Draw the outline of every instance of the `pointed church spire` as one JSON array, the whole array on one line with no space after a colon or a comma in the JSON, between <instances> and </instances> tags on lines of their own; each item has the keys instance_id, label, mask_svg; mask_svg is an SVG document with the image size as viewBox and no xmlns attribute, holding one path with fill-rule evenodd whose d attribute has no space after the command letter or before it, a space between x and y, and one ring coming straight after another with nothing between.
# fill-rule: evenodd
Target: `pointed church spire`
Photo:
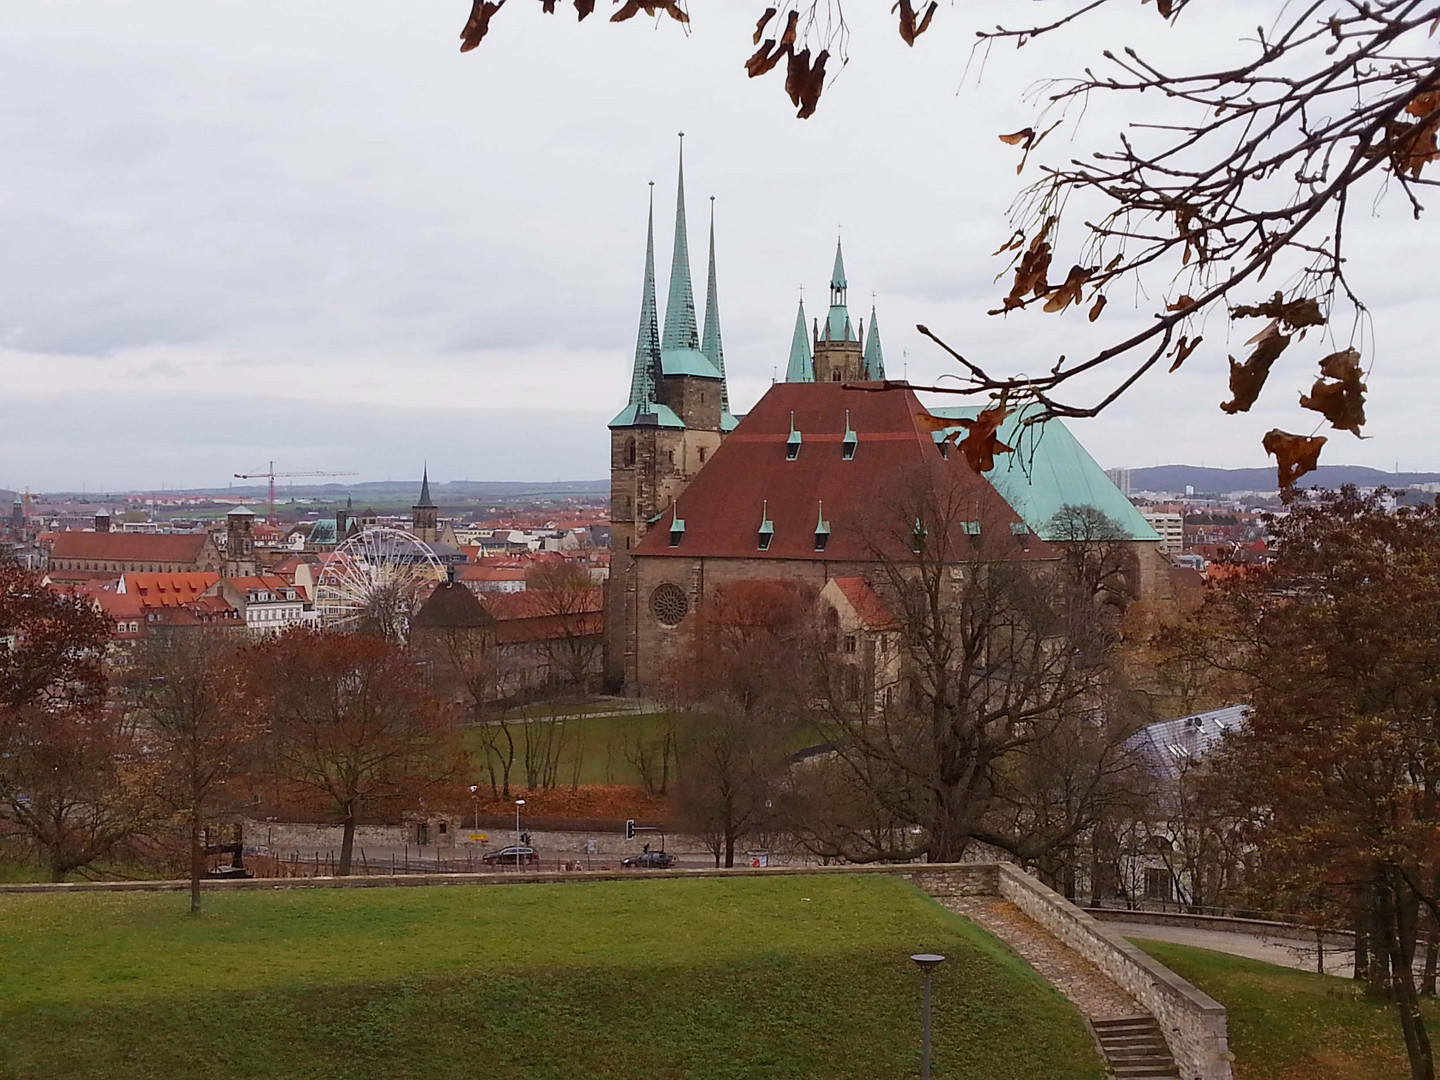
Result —
<instances>
[{"instance_id":1,"label":"pointed church spire","mask_svg":"<svg viewBox=\"0 0 1440 1080\"><path fill-rule=\"evenodd\" d=\"M884 367L883 356L875 308L872 303L872 312L868 335L865 341L863 354L865 374L866 378L873 381L877 381L886 379Z\"/></svg>"},{"instance_id":2,"label":"pointed church spire","mask_svg":"<svg viewBox=\"0 0 1440 1080\"><path fill-rule=\"evenodd\" d=\"M814 375L809 336L802 299L799 304L785 380L787 382L814 382Z\"/></svg>"},{"instance_id":3,"label":"pointed church spire","mask_svg":"<svg viewBox=\"0 0 1440 1080\"><path fill-rule=\"evenodd\" d=\"M728 385L725 379L724 357L719 316L715 249L714 196L710 200L711 205L707 291L703 338L701 350L719 372L721 379L721 406L723 411L729 411Z\"/></svg>"},{"instance_id":4,"label":"pointed church spire","mask_svg":"<svg viewBox=\"0 0 1440 1080\"><path fill-rule=\"evenodd\" d=\"M856 340L846 305L847 285L840 240L837 236L837 245L835 259L830 286L830 309L824 333L825 340L843 342Z\"/></svg>"},{"instance_id":5,"label":"pointed church spire","mask_svg":"<svg viewBox=\"0 0 1440 1080\"><path fill-rule=\"evenodd\" d=\"M424 468L422 483L422 487L419 500L415 506L417 508L430 508L435 506L432 500L428 483L428 461Z\"/></svg>"},{"instance_id":6,"label":"pointed church spire","mask_svg":"<svg viewBox=\"0 0 1440 1080\"><path fill-rule=\"evenodd\" d=\"M670 281L661 345L662 349L690 349L698 351L699 345L689 262L683 175L683 135L682 131L677 188L676 222Z\"/></svg>"},{"instance_id":7,"label":"pointed church spire","mask_svg":"<svg viewBox=\"0 0 1440 1080\"><path fill-rule=\"evenodd\" d=\"M654 251L653 192L654 185L652 181L650 188L644 279L642 290L642 306L636 344L629 404L636 407L636 415L652 413L655 393L660 350L655 282Z\"/></svg>"}]
</instances>

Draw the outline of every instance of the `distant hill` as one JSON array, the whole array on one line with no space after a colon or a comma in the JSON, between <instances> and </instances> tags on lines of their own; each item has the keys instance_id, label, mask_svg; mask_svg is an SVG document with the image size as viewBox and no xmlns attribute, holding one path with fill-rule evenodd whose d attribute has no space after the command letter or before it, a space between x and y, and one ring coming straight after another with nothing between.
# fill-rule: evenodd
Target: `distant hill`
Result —
<instances>
[{"instance_id":1,"label":"distant hill","mask_svg":"<svg viewBox=\"0 0 1440 1080\"><path fill-rule=\"evenodd\" d=\"M1271 491L1277 487L1275 467L1226 469L1181 465L1162 466L1130 469L1130 479L1132 491L1183 492L1188 484L1197 494L1218 494L1236 491ZM1351 465L1320 465L1316 471L1300 479L1299 486L1335 488L1348 484L1364 487L1403 487L1414 484L1440 482L1440 472L1388 472L1368 467Z\"/></svg>"}]
</instances>

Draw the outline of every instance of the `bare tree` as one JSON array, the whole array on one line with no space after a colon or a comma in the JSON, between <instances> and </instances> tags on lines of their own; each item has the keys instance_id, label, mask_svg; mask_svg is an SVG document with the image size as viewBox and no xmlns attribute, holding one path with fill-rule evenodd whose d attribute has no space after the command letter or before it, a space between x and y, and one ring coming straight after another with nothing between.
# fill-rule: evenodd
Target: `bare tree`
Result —
<instances>
[{"instance_id":1,"label":"bare tree","mask_svg":"<svg viewBox=\"0 0 1440 1080\"><path fill-rule=\"evenodd\" d=\"M208 825L234 812L239 795L232 786L246 776L264 723L245 706L233 637L228 631L208 632L188 631L166 634L152 634L132 676L137 721L143 732L155 796L187 829L192 914L199 914L201 904L200 883L205 870L205 831Z\"/></svg>"},{"instance_id":2,"label":"bare tree","mask_svg":"<svg viewBox=\"0 0 1440 1080\"><path fill-rule=\"evenodd\" d=\"M526 594L549 621L551 629L542 642L546 664L552 680L567 691L581 693L590 688L596 677L603 646L601 619L601 593L584 567L563 558L542 560L526 572Z\"/></svg>"},{"instance_id":3,"label":"bare tree","mask_svg":"<svg viewBox=\"0 0 1440 1080\"><path fill-rule=\"evenodd\" d=\"M365 810L381 805L416 805L425 792L461 774L464 764L452 713L434 696L422 669L394 645L372 637L290 631L259 649L252 667L252 694L268 714L279 767L289 782L326 803L344 830L337 874L350 874L356 825Z\"/></svg>"}]
</instances>

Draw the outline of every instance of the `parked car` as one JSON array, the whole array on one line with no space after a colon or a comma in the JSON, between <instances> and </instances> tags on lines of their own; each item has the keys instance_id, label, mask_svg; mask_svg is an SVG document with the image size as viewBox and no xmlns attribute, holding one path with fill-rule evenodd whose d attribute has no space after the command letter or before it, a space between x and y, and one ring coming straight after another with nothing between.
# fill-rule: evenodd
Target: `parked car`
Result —
<instances>
[{"instance_id":1,"label":"parked car","mask_svg":"<svg viewBox=\"0 0 1440 1080\"><path fill-rule=\"evenodd\" d=\"M489 852L482 856L482 863L486 865L522 865L535 864L539 862L539 855L532 847L524 846L511 846L495 851Z\"/></svg>"},{"instance_id":2,"label":"parked car","mask_svg":"<svg viewBox=\"0 0 1440 1080\"><path fill-rule=\"evenodd\" d=\"M667 869L678 863L678 858L664 851L646 851L639 855L626 858L622 861L622 866L628 868Z\"/></svg>"}]
</instances>

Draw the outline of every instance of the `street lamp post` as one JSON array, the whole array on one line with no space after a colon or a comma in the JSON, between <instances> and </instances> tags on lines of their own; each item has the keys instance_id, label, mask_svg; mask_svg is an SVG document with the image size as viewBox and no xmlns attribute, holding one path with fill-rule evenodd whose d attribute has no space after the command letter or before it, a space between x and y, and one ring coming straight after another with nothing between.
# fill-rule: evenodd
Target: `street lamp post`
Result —
<instances>
[{"instance_id":1,"label":"street lamp post","mask_svg":"<svg viewBox=\"0 0 1440 1080\"><path fill-rule=\"evenodd\" d=\"M470 785L470 791L472 798L472 803L474 811L474 830L477 834L479 830L478 821L478 785Z\"/></svg>"},{"instance_id":2,"label":"street lamp post","mask_svg":"<svg viewBox=\"0 0 1440 1080\"><path fill-rule=\"evenodd\" d=\"M521 864L520 837L521 835L520 820L521 808L525 803L525 799L516 799L516 865L518 870Z\"/></svg>"},{"instance_id":3,"label":"street lamp post","mask_svg":"<svg viewBox=\"0 0 1440 1080\"><path fill-rule=\"evenodd\" d=\"M924 971L923 1009L922 1014L922 1055L921 1080L930 1080L931 1016L931 977L933 969L946 959L942 954L921 954L911 955L912 960Z\"/></svg>"}]
</instances>

